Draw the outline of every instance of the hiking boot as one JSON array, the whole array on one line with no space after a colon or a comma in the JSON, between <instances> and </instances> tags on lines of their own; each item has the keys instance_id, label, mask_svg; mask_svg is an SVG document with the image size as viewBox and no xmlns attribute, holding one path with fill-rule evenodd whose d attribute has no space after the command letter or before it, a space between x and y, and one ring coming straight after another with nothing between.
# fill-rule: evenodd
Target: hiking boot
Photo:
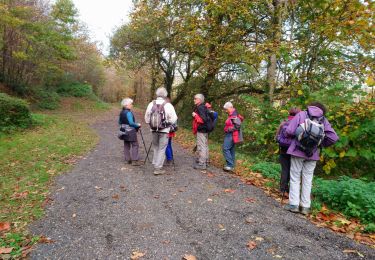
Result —
<instances>
[{"instance_id":1,"label":"hiking boot","mask_svg":"<svg viewBox=\"0 0 375 260\"><path fill-rule=\"evenodd\" d=\"M154 175L161 175L165 173L167 171L160 169L155 169L154 171Z\"/></svg>"},{"instance_id":2,"label":"hiking boot","mask_svg":"<svg viewBox=\"0 0 375 260\"><path fill-rule=\"evenodd\" d=\"M207 168L207 166L203 164L196 164L192 167L195 169L202 170L206 170Z\"/></svg>"},{"instance_id":3,"label":"hiking boot","mask_svg":"<svg viewBox=\"0 0 375 260\"><path fill-rule=\"evenodd\" d=\"M132 161L131 165L132 163L132 166L139 166L144 165L138 160L136 161Z\"/></svg>"},{"instance_id":4,"label":"hiking boot","mask_svg":"<svg viewBox=\"0 0 375 260\"><path fill-rule=\"evenodd\" d=\"M235 169L229 166L224 166L223 170L227 172L231 172Z\"/></svg>"},{"instance_id":5,"label":"hiking boot","mask_svg":"<svg viewBox=\"0 0 375 260\"><path fill-rule=\"evenodd\" d=\"M306 216L307 215L310 213L310 208L304 207L300 207L300 213Z\"/></svg>"},{"instance_id":6,"label":"hiking boot","mask_svg":"<svg viewBox=\"0 0 375 260\"><path fill-rule=\"evenodd\" d=\"M299 213L299 207L296 205L291 205L289 204L285 206L284 209L290 211L294 213Z\"/></svg>"},{"instance_id":7,"label":"hiking boot","mask_svg":"<svg viewBox=\"0 0 375 260\"><path fill-rule=\"evenodd\" d=\"M125 164L132 164L132 161L130 159L129 161L125 161Z\"/></svg>"}]
</instances>

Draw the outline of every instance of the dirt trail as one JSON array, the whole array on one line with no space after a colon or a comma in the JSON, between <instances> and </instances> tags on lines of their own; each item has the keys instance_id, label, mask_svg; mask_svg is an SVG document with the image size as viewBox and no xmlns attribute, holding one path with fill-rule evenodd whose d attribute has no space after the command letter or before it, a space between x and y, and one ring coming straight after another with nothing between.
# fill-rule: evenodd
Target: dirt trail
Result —
<instances>
[{"instance_id":1,"label":"dirt trail","mask_svg":"<svg viewBox=\"0 0 375 260\"><path fill-rule=\"evenodd\" d=\"M31 227L32 232L37 235L42 234L52 239L54 243L39 245L31 255L31 259L129 259L134 252L146 254L140 259L180 259L186 254L193 255L200 259L354 259L375 259L375 250L334 233L329 230L316 227L303 217L283 210L277 202L267 196L258 188L244 184L238 179L215 168L210 169L211 174L195 170L191 167L193 159L189 153L175 144L174 148L176 169L169 167L166 175L153 176L151 165L137 167L125 165L123 159L122 144L115 136L117 129L117 114L113 114L110 118L92 125L102 139L97 147L78 163L72 171L57 178L52 197L53 201L47 208L46 216ZM151 139L151 133L146 129L142 129L147 145ZM357 250L364 258L356 253L343 253L345 249ZM251 239L257 246L253 249L246 247ZM145 157L143 145L139 136L141 155Z\"/></svg>"}]
</instances>

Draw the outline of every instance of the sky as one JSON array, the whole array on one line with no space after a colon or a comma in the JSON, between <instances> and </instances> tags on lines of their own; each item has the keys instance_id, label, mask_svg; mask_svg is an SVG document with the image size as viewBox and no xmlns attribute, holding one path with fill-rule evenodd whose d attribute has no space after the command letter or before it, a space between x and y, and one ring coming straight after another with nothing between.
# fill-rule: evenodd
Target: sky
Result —
<instances>
[{"instance_id":1,"label":"sky","mask_svg":"<svg viewBox=\"0 0 375 260\"><path fill-rule=\"evenodd\" d=\"M109 48L109 36L111 35L115 28L120 26L124 23L128 21L128 16L130 11L132 7L132 0L106 0L102 1L84 0L73 0L74 3L79 12L79 16L81 21L85 23L88 27L92 40L97 42L98 47L102 50L103 54L108 54Z\"/></svg>"}]
</instances>

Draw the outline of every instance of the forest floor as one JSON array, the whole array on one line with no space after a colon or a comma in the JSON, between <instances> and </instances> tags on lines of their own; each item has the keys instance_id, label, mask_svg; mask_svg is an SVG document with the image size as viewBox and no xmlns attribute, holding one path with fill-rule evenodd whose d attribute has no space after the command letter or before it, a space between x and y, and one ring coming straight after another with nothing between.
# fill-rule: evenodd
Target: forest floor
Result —
<instances>
[{"instance_id":1,"label":"forest floor","mask_svg":"<svg viewBox=\"0 0 375 260\"><path fill-rule=\"evenodd\" d=\"M301 215L285 211L280 204L257 187L243 183L238 177L211 166L207 171L194 170L192 166L194 159L190 152L174 143L175 167L167 167L167 174L154 177L152 166L149 162L144 166L131 166L124 163L122 142L117 139L116 134L118 130L117 121L118 112L113 111L97 121L92 126L100 138L99 144L89 153L77 162L73 170L56 178L51 193L45 216L30 226L32 234L44 236L47 243L39 244L30 255L31 259L182 259L263 259L281 258L286 259L375 259L375 250L325 228L319 228ZM142 132L148 147L151 140L151 134L145 126ZM145 149L139 135L140 151L143 160L145 157ZM136 114L136 118L143 119L142 114Z\"/></svg>"}]
</instances>

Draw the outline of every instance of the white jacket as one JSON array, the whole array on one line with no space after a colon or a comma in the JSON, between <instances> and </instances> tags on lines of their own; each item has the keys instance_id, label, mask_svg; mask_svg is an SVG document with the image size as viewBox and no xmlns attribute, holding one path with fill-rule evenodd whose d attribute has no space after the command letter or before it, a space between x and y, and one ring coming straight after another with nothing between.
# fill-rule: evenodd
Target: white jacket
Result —
<instances>
[{"instance_id":1,"label":"white jacket","mask_svg":"<svg viewBox=\"0 0 375 260\"><path fill-rule=\"evenodd\" d=\"M164 105L164 109L166 116L166 122L171 124L175 124L176 123L178 118L177 117L175 110L172 104L171 103L167 103ZM150 102L146 110L145 117L145 121L148 125L150 123L151 113L151 111L153 106L153 102L154 101ZM162 104L166 101L163 98L159 97L155 100L156 102L156 104ZM158 132L169 133L170 129L170 127L168 127L166 128L161 130Z\"/></svg>"}]
</instances>

